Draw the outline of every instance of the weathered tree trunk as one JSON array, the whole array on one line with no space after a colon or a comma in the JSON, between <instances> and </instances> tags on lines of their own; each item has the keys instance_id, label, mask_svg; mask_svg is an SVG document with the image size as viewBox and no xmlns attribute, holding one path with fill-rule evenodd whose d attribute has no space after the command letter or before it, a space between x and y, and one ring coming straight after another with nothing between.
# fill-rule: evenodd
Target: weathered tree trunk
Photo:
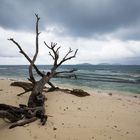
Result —
<instances>
[{"instance_id":1,"label":"weathered tree trunk","mask_svg":"<svg viewBox=\"0 0 140 140\"><path fill-rule=\"evenodd\" d=\"M43 78L35 83L32 91L28 101L28 107L33 107L44 106L45 98L45 97L42 93L45 85L47 81L46 78L46 76L43 77Z\"/></svg>"},{"instance_id":2,"label":"weathered tree trunk","mask_svg":"<svg viewBox=\"0 0 140 140\"><path fill-rule=\"evenodd\" d=\"M58 67L62 65L62 63L75 57L76 57L76 55L78 50L75 51L73 55L71 55L73 51L70 48L69 50L61 60L57 60L59 59L59 51L60 47L56 47L57 44L55 43L51 43L51 46L47 45L46 41L45 44L50 50L49 54L53 59L54 62L51 71L46 74L43 72L41 72L35 64L35 62L37 58L39 50L39 37L40 31L39 33L38 25L40 18L37 14L35 14L36 18L36 30L35 53L32 59L25 53L20 45L12 38L8 39L9 40L15 44L19 49L21 54L28 60L30 64L29 67L29 76L28 80L32 83L28 83L28 84L24 82L20 83L21 82L15 82L11 85L21 87L26 91L17 95L19 95L19 96L27 92L31 91L31 93L28 100L27 105L19 105L19 107L15 107L10 105L2 104L0 104L0 118L7 118L9 121L14 122L16 123L12 124L10 128L13 128L17 126L21 126L34 121L39 118L43 126L46 123L47 119L47 115L45 115L45 101L46 99L44 95L43 94L43 89L45 88L45 84L48 83L54 90L55 88L55 87L50 81L51 78L55 76L59 77L59 74L66 73L71 73L75 71L74 69L69 71L65 71L59 72L56 71ZM36 81L35 76L34 78L33 68L41 78L39 81ZM76 78L75 74L74 76L73 74L72 76ZM71 78L71 76L68 76L68 78ZM20 121L20 122L17 121L21 120ZM64 75L63 78L65 77Z\"/></svg>"}]
</instances>

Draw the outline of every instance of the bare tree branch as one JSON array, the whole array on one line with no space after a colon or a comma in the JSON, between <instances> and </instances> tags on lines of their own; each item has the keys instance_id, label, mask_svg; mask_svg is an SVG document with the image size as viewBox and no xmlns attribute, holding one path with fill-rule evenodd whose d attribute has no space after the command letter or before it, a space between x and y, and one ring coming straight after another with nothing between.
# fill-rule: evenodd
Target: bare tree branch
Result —
<instances>
[{"instance_id":1,"label":"bare tree branch","mask_svg":"<svg viewBox=\"0 0 140 140\"><path fill-rule=\"evenodd\" d=\"M31 60L29 56L24 52L19 44L12 38L8 39L9 40L13 42L15 44L16 44L20 51L20 53L22 53L27 59L30 63L29 70L29 75L30 79L29 80L33 83L35 83L35 77L34 79L32 68L34 67L36 71L39 75L43 77L45 75L43 73L39 71L39 70L34 63L35 63L38 53L39 46L38 41L38 37L40 33L39 34L38 28L38 24L40 19L37 14L35 14L36 18L36 50L35 54L33 58L33 60Z\"/></svg>"},{"instance_id":2,"label":"bare tree branch","mask_svg":"<svg viewBox=\"0 0 140 140\"><path fill-rule=\"evenodd\" d=\"M56 50L56 54L58 52L61 47L62 46L58 47Z\"/></svg>"},{"instance_id":3,"label":"bare tree branch","mask_svg":"<svg viewBox=\"0 0 140 140\"><path fill-rule=\"evenodd\" d=\"M48 45L47 44L44 40L44 44L53 52L53 56L50 51L49 53L53 59L54 61L54 66L57 66L57 62L59 57L59 52L58 52L60 48L59 46L55 51L55 48L57 44L58 43L52 43L51 41L51 47Z\"/></svg>"},{"instance_id":4,"label":"bare tree branch","mask_svg":"<svg viewBox=\"0 0 140 140\"><path fill-rule=\"evenodd\" d=\"M36 51L34 55L33 59L30 64L29 69L29 73L30 79L34 84L36 82L33 74L33 70L32 69L37 57L39 49L38 39L39 37L38 25L40 18L39 19L38 14L35 14L36 18Z\"/></svg>"},{"instance_id":5,"label":"bare tree branch","mask_svg":"<svg viewBox=\"0 0 140 140\"><path fill-rule=\"evenodd\" d=\"M32 89L28 89L30 90L27 90L21 93L17 94L17 96L20 96L28 92L32 91Z\"/></svg>"},{"instance_id":6,"label":"bare tree branch","mask_svg":"<svg viewBox=\"0 0 140 140\"><path fill-rule=\"evenodd\" d=\"M68 60L72 59L72 58L76 57L76 56L78 49L76 49L76 52L75 50L74 55L68 57L69 54L73 52L72 51L71 48L69 51L61 61L59 62L58 67L63 63Z\"/></svg>"},{"instance_id":7,"label":"bare tree branch","mask_svg":"<svg viewBox=\"0 0 140 140\"><path fill-rule=\"evenodd\" d=\"M71 74L72 73L76 71L77 71L77 69L74 69L65 71L55 72L55 73L54 77L57 78L70 78L75 77L73 78L77 79L77 77L75 74ZM60 74L64 74L65 75L62 75ZM67 75L65 74L69 74L70 75Z\"/></svg>"},{"instance_id":8,"label":"bare tree branch","mask_svg":"<svg viewBox=\"0 0 140 140\"><path fill-rule=\"evenodd\" d=\"M53 59L54 60L55 60L54 56L50 53L52 52L49 52L49 54Z\"/></svg>"},{"instance_id":9,"label":"bare tree branch","mask_svg":"<svg viewBox=\"0 0 140 140\"><path fill-rule=\"evenodd\" d=\"M60 65L66 61L75 57L76 57L76 56L78 49L75 51L73 55L69 56L73 51L71 48L69 50L60 62L58 64L59 54L59 49L62 47L57 47L55 51L55 48L57 44L58 43L52 43L51 41L51 48L44 40L44 43L47 47L48 48L53 52L53 56L50 51L49 53L53 59L54 60L54 64L52 70L53 71L55 71Z\"/></svg>"},{"instance_id":10,"label":"bare tree branch","mask_svg":"<svg viewBox=\"0 0 140 140\"><path fill-rule=\"evenodd\" d=\"M44 40L44 44L50 49L52 48L50 47L49 46Z\"/></svg>"},{"instance_id":11,"label":"bare tree branch","mask_svg":"<svg viewBox=\"0 0 140 140\"><path fill-rule=\"evenodd\" d=\"M8 40L13 42L19 49L21 54L24 54L22 55L26 57L25 58L31 63L32 61L29 56L25 53L19 44L12 38L8 39ZM38 68L34 63L33 66L39 76L40 75L42 78L44 75Z\"/></svg>"},{"instance_id":12,"label":"bare tree branch","mask_svg":"<svg viewBox=\"0 0 140 140\"><path fill-rule=\"evenodd\" d=\"M17 122L12 125L9 127L10 129L14 128L18 126L25 126L23 125L28 124L37 120L39 118L35 117L32 117L34 118L27 119L21 122Z\"/></svg>"},{"instance_id":13,"label":"bare tree branch","mask_svg":"<svg viewBox=\"0 0 140 140\"><path fill-rule=\"evenodd\" d=\"M48 84L52 87L50 88L55 88L55 87L49 80Z\"/></svg>"},{"instance_id":14,"label":"bare tree branch","mask_svg":"<svg viewBox=\"0 0 140 140\"><path fill-rule=\"evenodd\" d=\"M63 59L67 59L66 58L69 54L73 52L70 47L69 50L67 54L65 55Z\"/></svg>"},{"instance_id":15,"label":"bare tree branch","mask_svg":"<svg viewBox=\"0 0 140 140\"><path fill-rule=\"evenodd\" d=\"M71 69L73 70L65 71L56 72L55 75L66 73L72 73L78 70L76 69Z\"/></svg>"},{"instance_id":16,"label":"bare tree branch","mask_svg":"<svg viewBox=\"0 0 140 140\"><path fill-rule=\"evenodd\" d=\"M74 77L76 80L77 78L78 77L74 74L70 74L72 75L56 75L53 77L58 78L69 78L67 79Z\"/></svg>"}]
</instances>

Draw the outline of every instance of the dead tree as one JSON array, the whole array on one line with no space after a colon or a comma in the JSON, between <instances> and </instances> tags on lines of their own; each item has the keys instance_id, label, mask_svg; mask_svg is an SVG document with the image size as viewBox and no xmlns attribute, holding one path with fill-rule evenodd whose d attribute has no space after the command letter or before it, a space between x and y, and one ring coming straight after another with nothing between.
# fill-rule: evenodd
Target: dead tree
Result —
<instances>
[{"instance_id":1,"label":"dead tree","mask_svg":"<svg viewBox=\"0 0 140 140\"><path fill-rule=\"evenodd\" d=\"M13 122L15 123L11 125L10 128L13 128L17 126L21 126L34 121L38 119L39 118L43 126L46 123L48 115L45 115L45 101L46 99L44 95L43 96L43 91L46 83L47 83L52 87L54 88L55 87L50 81L51 78L55 77L59 77L59 74L66 73L71 73L75 71L75 69L68 71L64 71L58 72L57 69L65 62L75 57L76 57L77 51L79 50L74 51L70 48L69 50L60 61L59 58L59 51L61 47L57 47L57 43L51 43L50 47L44 40L44 42L45 46L50 50L49 53L53 60L53 65L50 71L51 72L45 73L41 72L37 66L36 66L35 62L37 58L39 50L39 42L38 44L40 32L39 31L38 26L40 18L37 14L35 14L36 18L36 44L35 46L36 50L34 55L32 59L27 55L19 44L20 43L16 42L13 38L8 39L18 47L19 51L29 62L30 63L29 68L29 76L28 80L32 83L28 84L30 85L25 92L31 91L31 93L28 100L27 105L21 105L20 103L19 107L15 107L10 105L2 104L0 104L0 118L7 118L10 122L14 123ZM33 69L36 71L39 76L41 76L41 79L37 81L34 75L33 70ZM19 85L22 87L23 87L23 83ZM25 90L27 86L28 85L24 85ZM19 121L20 119L20 123Z\"/></svg>"}]
</instances>

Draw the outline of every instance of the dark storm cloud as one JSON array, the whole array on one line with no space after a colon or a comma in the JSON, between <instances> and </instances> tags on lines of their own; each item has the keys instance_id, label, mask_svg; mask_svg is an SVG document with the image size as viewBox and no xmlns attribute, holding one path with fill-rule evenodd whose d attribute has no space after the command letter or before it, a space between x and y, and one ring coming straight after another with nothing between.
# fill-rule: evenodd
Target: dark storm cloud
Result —
<instances>
[{"instance_id":1,"label":"dark storm cloud","mask_svg":"<svg viewBox=\"0 0 140 140\"><path fill-rule=\"evenodd\" d=\"M0 0L0 26L5 28L18 29L33 29L34 21L33 13L38 12L41 17L41 22L40 22L42 29L47 25L51 25L55 24L59 26L63 26L69 34L79 36L86 36L97 35L114 32L119 29L128 28L135 28L136 23L138 26L140 23L140 0ZM132 38L139 37L134 31Z\"/></svg>"},{"instance_id":2,"label":"dark storm cloud","mask_svg":"<svg viewBox=\"0 0 140 140\"><path fill-rule=\"evenodd\" d=\"M36 9L42 9L40 8L39 8L39 4L38 4L32 0L26 1L28 0L0 0L0 25L5 28L16 29L28 29L32 30L33 28L34 23L34 19L33 15L35 12L39 12L40 11Z\"/></svg>"}]
</instances>

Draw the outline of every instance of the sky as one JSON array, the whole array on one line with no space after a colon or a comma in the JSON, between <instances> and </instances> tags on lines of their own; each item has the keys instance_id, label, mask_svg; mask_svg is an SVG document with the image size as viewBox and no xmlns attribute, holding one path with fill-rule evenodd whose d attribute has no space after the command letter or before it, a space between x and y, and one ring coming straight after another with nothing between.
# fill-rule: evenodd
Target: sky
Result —
<instances>
[{"instance_id":1,"label":"sky","mask_svg":"<svg viewBox=\"0 0 140 140\"><path fill-rule=\"evenodd\" d=\"M34 54L35 50L35 21L36 23L35 12L40 16L39 29L41 33L39 37L39 54L37 59L36 64L51 64L53 63L52 59L49 55L49 51L43 42L46 41L50 45L52 41L56 43L61 47L60 56L61 59L67 51L71 48L74 50L78 49L77 57L65 63L66 64L88 63L95 64L103 63L118 64L123 64L130 65L134 64L140 65L140 0L0 0L0 65L24 64L28 64L28 62L19 52L18 48L11 42L6 39L10 38L14 38L22 47L25 52L32 58Z\"/></svg>"}]
</instances>

